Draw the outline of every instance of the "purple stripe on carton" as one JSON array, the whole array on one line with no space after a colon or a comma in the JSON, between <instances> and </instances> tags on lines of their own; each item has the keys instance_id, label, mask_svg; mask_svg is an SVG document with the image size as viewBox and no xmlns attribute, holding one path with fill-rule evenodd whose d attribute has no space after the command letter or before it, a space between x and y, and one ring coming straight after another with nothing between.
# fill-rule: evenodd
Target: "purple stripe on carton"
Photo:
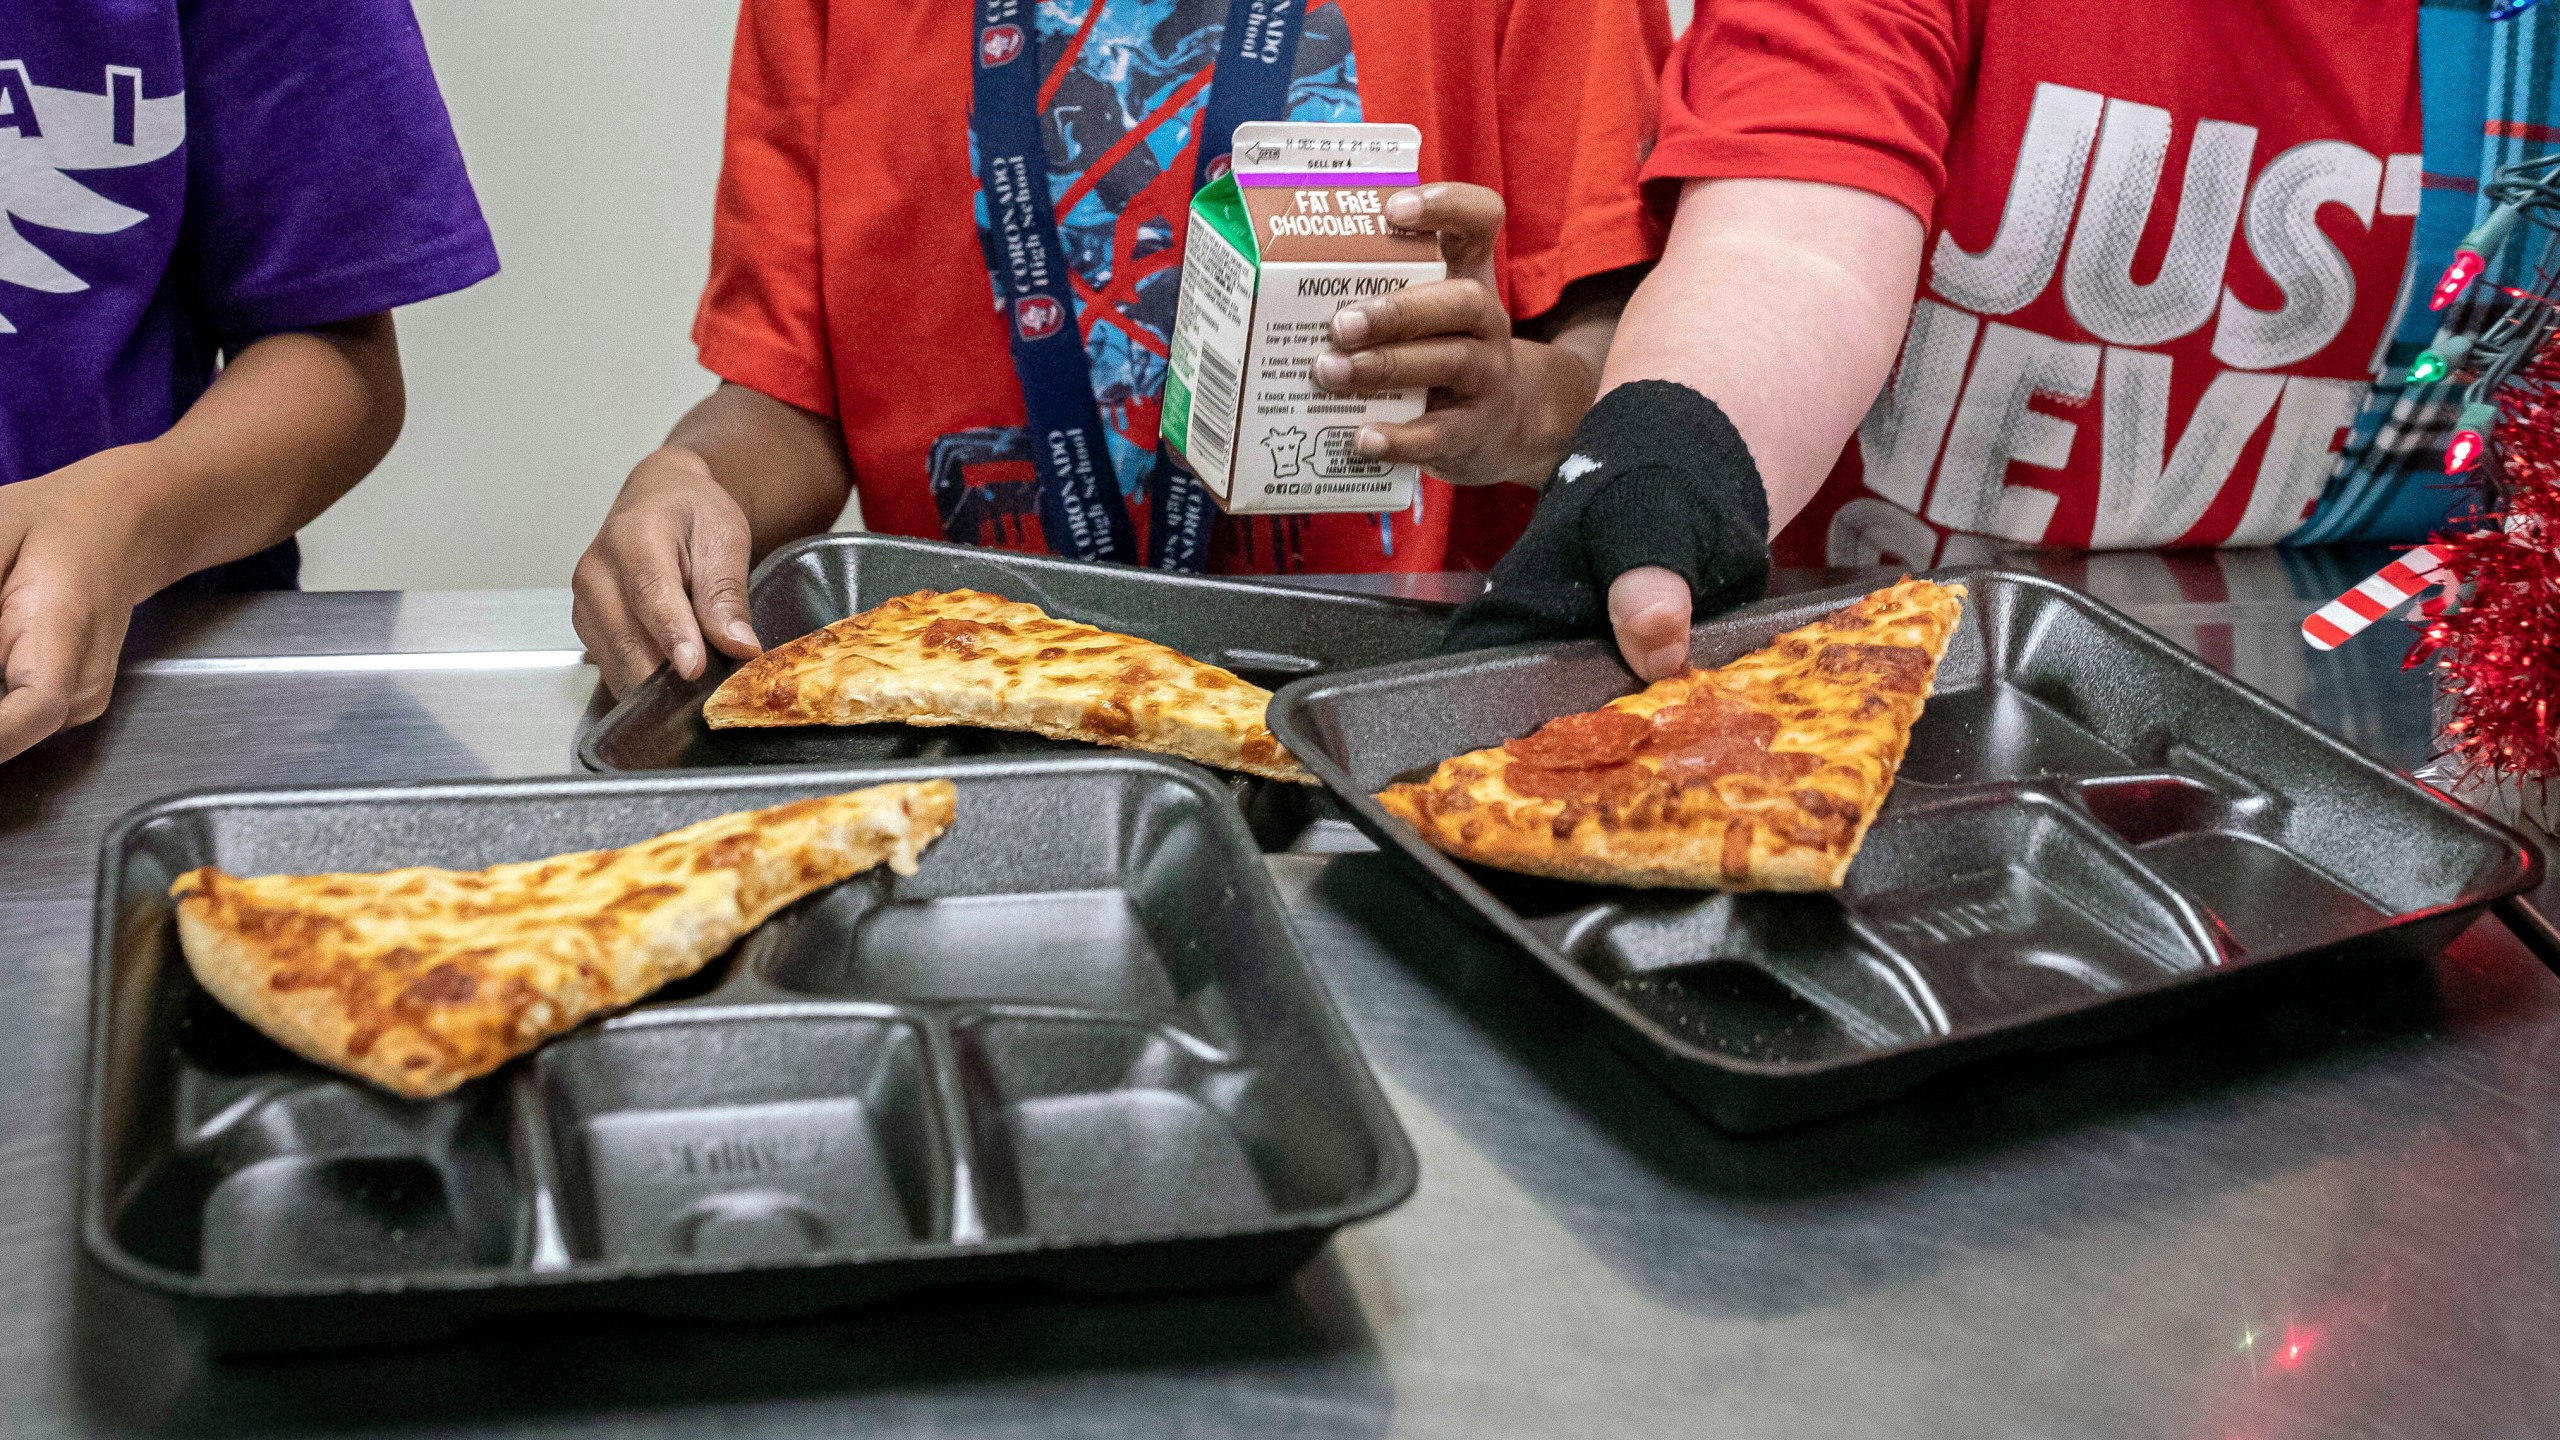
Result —
<instances>
[{"instance_id":1,"label":"purple stripe on carton","mask_svg":"<svg viewBox=\"0 0 2560 1440\"><path fill-rule=\"evenodd\" d=\"M1241 173L1236 176L1239 185L1247 188L1300 187L1309 185L1410 187L1419 183L1418 174L1414 172L1294 171Z\"/></svg>"}]
</instances>

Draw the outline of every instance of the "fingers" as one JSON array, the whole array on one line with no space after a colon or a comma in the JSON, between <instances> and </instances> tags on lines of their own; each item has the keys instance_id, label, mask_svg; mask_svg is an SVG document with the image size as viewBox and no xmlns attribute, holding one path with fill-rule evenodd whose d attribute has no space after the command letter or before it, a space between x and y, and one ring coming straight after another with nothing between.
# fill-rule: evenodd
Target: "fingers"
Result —
<instances>
[{"instance_id":1,"label":"fingers","mask_svg":"<svg viewBox=\"0 0 2560 1440\"><path fill-rule=\"evenodd\" d=\"M1416 285L1342 307L1333 318L1330 336L1334 351L1346 354L1380 346L1439 336L1472 336L1485 341L1507 341L1511 333L1510 319L1491 285L1478 279L1461 278Z\"/></svg>"},{"instance_id":2,"label":"fingers","mask_svg":"<svg viewBox=\"0 0 2560 1440\"><path fill-rule=\"evenodd\" d=\"M707 667L706 634L728 654L744 657L761 650L746 613L746 580L752 542L746 515L695 456L670 448L643 459L573 574L573 622L611 692L619 695L666 663L686 680L701 678Z\"/></svg>"},{"instance_id":3,"label":"fingers","mask_svg":"<svg viewBox=\"0 0 2560 1440\"><path fill-rule=\"evenodd\" d=\"M1411 463L1431 467L1438 477L1460 485L1484 483L1469 476L1441 468L1470 451L1481 440L1482 420L1463 408L1430 411L1410 423L1362 425L1354 437L1354 451L1365 459L1395 464Z\"/></svg>"},{"instance_id":4,"label":"fingers","mask_svg":"<svg viewBox=\"0 0 2560 1440\"><path fill-rule=\"evenodd\" d=\"M1640 680L1650 683L1678 673L1687 667L1692 599L1686 581L1669 569L1648 565L1622 573L1609 587L1608 604L1611 627L1624 659Z\"/></svg>"},{"instance_id":5,"label":"fingers","mask_svg":"<svg viewBox=\"0 0 2560 1440\"><path fill-rule=\"evenodd\" d=\"M664 661L644 632L632 622L616 576L600 551L601 540L582 557L573 573L572 624L608 691L618 697L643 680Z\"/></svg>"},{"instance_id":6,"label":"fingers","mask_svg":"<svg viewBox=\"0 0 2560 1440\"><path fill-rule=\"evenodd\" d=\"M1335 394L1373 394L1412 389L1442 389L1464 399L1497 390L1507 371L1508 341L1498 348L1473 339L1442 338L1415 341L1349 355L1330 353L1318 357L1313 372L1320 387Z\"/></svg>"},{"instance_id":7,"label":"fingers","mask_svg":"<svg viewBox=\"0 0 2560 1440\"><path fill-rule=\"evenodd\" d=\"M685 555L695 617L702 633L716 648L737 659L751 658L763 650L748 615L746 592L752 539L745 518L733 507L706 507L693 515Z\"/></svg>"},{"instance_id":8,"label":"fingers","mask_svg":"<svg viewBox=\"0 0 2560 1440\"><path fill-rule=\"evenodd\" d=\"M1492 282L1492 259L1505 216L1503 197L1487 187L1455 182L1436 182L1396 193L1388 199L1386 210L1388 221L1402 229L1438 231L1444 256L1452 275Z\"/></svg>"},{"instance_id":9,"label":"fingers","mask_svg":"<svg viewBox=\"0 0 2560 1440\"><path fill-rule=\"evenodd\" d=\"M682 579L683 553L678 527L664 517L642 513L612 517L573 573L573 623L613 694L622 694L667 662L688 679L700 675L706 657Z\"/></svg>"},{"instance_id":10,"label":"fingers","mask_svg":"<svg viewBox=\"0 0 2560 1440\"><path fill-rule=\"evenodd\" d=\"M15 756L69 725L84 722L103 710L105 697L102 686L93 706L81 703L79 681L83 628L73 607L51 603L19 589L0 610L0 643L7 646L6 661L0 670L0 760Z\"/></svg>"}]
</instances>

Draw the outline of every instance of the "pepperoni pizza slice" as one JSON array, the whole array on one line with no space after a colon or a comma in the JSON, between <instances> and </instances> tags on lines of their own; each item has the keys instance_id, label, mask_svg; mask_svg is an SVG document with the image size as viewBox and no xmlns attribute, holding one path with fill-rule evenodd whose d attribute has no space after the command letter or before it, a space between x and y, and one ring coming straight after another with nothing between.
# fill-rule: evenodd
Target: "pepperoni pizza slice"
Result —
<instances>
[{"instance_id":1,"label":"pepperoni pizza slice","mask_svg":"<svg viewBox=\"0 0 2560 1440\"><path fill-rule=\"evenodd\" d=\"M1522 873L1628 886L1810 891L1838 888L1887 795L1961 612L1964 587L1906 578L1713 671L1690 670L1591 712L1559 717L1529 735L1443 762L1425 782L1390 786L1377 799L1436 847L1464 859Z\"/></svg>"},{"instance_id":2,"label":"pepperoni pizza slice","mask_svg":"<svg viewBox=\"0 0 2560 1440\"><path fill-rule=\"evenodd\" d=\"M1150 641L1055 617L1032 605L973 590L907 594L768 651L734 672L704 704L706 723L715 728L896 722L917 726L979 726L1168 754L1272 779L1315 783L1264 724L1270 693L1232 673Z\"/></svg>"}]
</instances>

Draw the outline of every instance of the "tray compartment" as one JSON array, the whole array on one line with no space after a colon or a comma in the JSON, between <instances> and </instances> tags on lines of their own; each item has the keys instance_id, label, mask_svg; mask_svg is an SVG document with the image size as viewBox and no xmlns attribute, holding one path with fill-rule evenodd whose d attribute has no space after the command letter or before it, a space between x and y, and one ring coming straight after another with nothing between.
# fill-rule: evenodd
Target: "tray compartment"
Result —
<instances>
[{"instance_id":1,"label":"tray compartment","mask_svg":"<svg viewBox=\"0 0 2560 1440\"><path fill-rule=\"evenodd\" d=\"M2133 767L2133 760L2065 710L2017 686L1997 682L1933 694L1915 729L1899 781L1929 786L1947 786L2089 774Z\"/></svg>"},{"instance_id":2,"label":"tray compartment","mask_svg":"<svg viewBox=\"0 0 2560 1440\"><path fill-rule=\"evenodd\" d=\"M1305 676L1405 660L1433 652L1450 607L1432 603L1098 564L868 534L839 534L801 541L770 556L750 581L750 609L759 633L777 644L917 589L975 588L1041 606L1054 615L1153 640L1272 689ZM686 683L665 669L645 681L581 735L575 754L582 769L607 773L1091 752L1093 747L1026 734L962 727L871 726L712 730L701 721L701 703L736 666L717 656L701 680ZM1225 775L1261 848L1280 851L1339 812L1318 788Z\"/></svg>"},{"instance_id":3,"label":"tray compartment","mask_svg":"<svg viewBox=\"0 0 2560 1440\"><path fill-rule=\"evenodd\" d=\"M1630 891L1544 928L1561 950L1628 1004L1687 1044L1741 1059L1813 1062L1918 1039L1944 1027L1927 994L1897 955L1867 938L1838 904L1821 896Z\"/></svg>"},{"instance_id":4,"label":"tray compartment","mask_svg":"<svg viewBox=\"0 0 2560 1440\"><path fill-rule=\"evenodd\" d=\"M2371 933L2392 923L2392 914L2312 865L2254 834L2225 830L2202 830L2167 836L2141 846L2138 851L2148 868L2203 907L2234 954L2299 950Z\"/></svg>"},{"instance_id":5,"label":"tray compartment","mask_svg":"<svg viewBox=\"0 0 2560 1440\"><path fill-rule=\"evenodd\" d=\"M286 1072L243 1079L214 1076L191 1067L182 1074L164 1147L143 1161L115 1216L116 1234L138 1254L217 1286L405 1276L506 1264L514 1250L518 1193L506 1166L503 1120L484 1102L421 1109L336 1079Z\"/></svg>"},{"instance_id":6,"label":"tray compartment","mask_svg":"<svg viewBox=\"0 0 2560 1440\"><path fill-rule=\"evenodd\" d=\"M810 911L763 950L763 974L778 987L800 993L886 1000L943 1001L1002 1000L1149 1016L1171 1013L1180 1001L1176 983L1129 894L1119 889L1090 889L926 899L884 899L867 888L849 887Z\"/></svg>"},{"instance_id":7,"label":"tray compartment","mask_svg":"<svg viewBox=\"0 0 2560 1440\"><path fill-rule=\"evenodd\" d=\"M1511 876L1440 855L1374 803L1377 788L1636 689L1609 646L1587 641L1437 658L1293 683L1272 705L1272 724L1381 848L1411 867L1458 918L1500 934L1576 989L1633 1057L1723 1125L1752 1131L1857 1107L1978 1055L2112 1037L2207 992L2199 988L2231 972L2355 950L2398 954L2441 943L2488 903L2538 884L2542 858L2512 830L2447 803L2088 597L2041 578L1984 569L1944 572L1972 590L1896 786L1840 896L1795 902L1829 911L1822 923L1763 898L1660 897ZM1851 586L1749 606L1692 629L1691 663L1716 666L1859 596Z\"/></svg>"},{"instance_id":8,"label":"tray compartment","mask_svg":"<svg viewBox=\"0 0 2560 1440\"><path fill-rule=\"evenodd\" d=\"M578 1259L761 1261L898 1247L949 1233L949 1161L936 1120L922 1034L912 1022L873 1015L697 1013L609 1025L538 1052L535 1068L559 1180L558 1214L569 1253Z\"/></svg>"},{"instance_id":9,"label":"tray compartment","mask_svg":"<svg viewBox=\"0 0 2560 1440\"><path fill-rule=\"evenodd\" d=\"M2194 776L2176 773L2129 773L2082 780L2072 790L2082 806L2127 844L2140 847L2182 836L2234 826L2264 809L2263 803L2237 802L2223 791Z\"/></svg>"},{"instance_id":10,"label":"tray compartment","mask_svg":"<svg viewBox=\"0 0 2560 1440\"><path fill-rule=\"evenodd\" d=\"M1399 1203L1415 1180L1411 1150L1304 958L1250 837L1224 790L1199 769L1146 756L1086 754L764 775L732 773L216 794L156 802L110 830L99 887L82 1243L110 1275L169 1296L218 1351L261 1351L430 1338L493 1316L559 1309L738 1318L813 1313L955 1282L1027 1282L1085 1292L1237 1285L1277 1280L1303 1264L1338 1227ZM404 1102L299 1061L206 998L180 957L165 887L176 873L206 862L250 874L433 863L470 867L640 839L708 816L939 773L960 787L959 818L912 878L875 871L787 910L695 978L434 1102ZM1190 1123L1209 1199L1142 1191L1073 1236L983 1222L968 1100L951 1033L992 1015L1058 1020L1079 1036L1154 1035L1189 1067L1157 1095L1143 1072L1083 1128L1042 1126L1041 1174L1078 1162L1077 1144L1132 1144Z\"/></svg>"},{"instance_id":11,"label":"tray compartment","mask_svg":"<svg viewBox=\"0 0 2560 1440\"><path fill-rule=\"evenodd\" d=\"M1173 1031L1130 1023L1001 1011L967 1021L954 1030L968 1110L981 1208L990 1233L1048 1240L1139 1237L1260 1224L1283 1209L1338 1203L1372 1181L1378 1157L1318 1122L1325 1098L1265 1067L1230 1062Z\"/></svg>"},{"instance_id":12,"label":"tray compartment","mask_svg":"<svg viewBox=\"0 0 2560 1440\"><path fill-rule=\"evenodd\" d=\"M1903 956L1923 979L1951 1034L1993 1027L2031 1013L2153 987L2165 978L2212 965L2218 953L2175 899L2070 811L2039 791L2022 791L1933 810L1874 830L1840 895L1841 903Z\"/></svg>"},{"instance_id":13,"label":"tray compartment","mask_svg":"<svg viewBox=\"0 0 2560 1440\"><path fill-rule=\"evenodd\" d=\"M1272 942L1254 902L1261 866L1251 853L1216 843L1214 790L1192 786L1133 789L1102 806L1059 806L1036 827L957 824L935 850L939 862L908 878L879 871L801 907L757 936L750 965L764 983L796 995L899 1003L965 1004L1011 1002L1174 1024L1208 1048L1233 1050L1240 1032L1219 947L1238 942L1250 950Z\"/></svg>"}]
</instances>

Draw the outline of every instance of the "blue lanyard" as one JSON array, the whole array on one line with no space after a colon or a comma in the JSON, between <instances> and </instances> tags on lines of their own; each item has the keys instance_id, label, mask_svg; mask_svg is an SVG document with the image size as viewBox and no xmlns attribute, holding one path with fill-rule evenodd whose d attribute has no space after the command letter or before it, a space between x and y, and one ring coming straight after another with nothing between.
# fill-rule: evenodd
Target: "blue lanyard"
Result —
<instances>
[{"instance_id":1,"label":"blue lanyard","mask_svg":"<svg viewBox=\"0 0 2560 1440\"><path fill-rule=\"evenodd\" d=\"M1041 77L1034 51L1034 0L977 0L971 121L977 142L980 188L988 206L999 297L1010 332L1009 345L1027 413L1045 537L1050 551L1082 560L1136 561L1131 524L1111 464L1050 191L1038 98ZM1209 95L1196 122L1195 192L1221 170L1238 123L1283 117L1306 0L1231 0ZM1149 477L1149 566L1196 571L1206 568L1212 502L1197 480L1171 461L1160 446Z\"/></svg>"}]
</instances>

